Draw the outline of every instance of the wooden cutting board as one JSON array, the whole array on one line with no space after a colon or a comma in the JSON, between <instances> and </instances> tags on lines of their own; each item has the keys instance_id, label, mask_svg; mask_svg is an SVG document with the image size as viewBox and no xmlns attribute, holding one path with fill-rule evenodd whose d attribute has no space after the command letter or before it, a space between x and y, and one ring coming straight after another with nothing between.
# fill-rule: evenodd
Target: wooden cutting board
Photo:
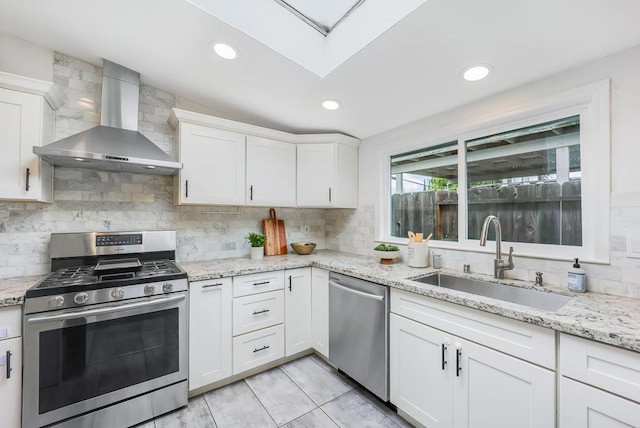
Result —
<instances>
[{"instance_id":1,"label":"wooden cutting board","mask_svg":"<svg viewBox=\"0 0 640 428\"><path fill-rule=\"evenodd\" d=\"M264 219L262 223L263 227L263 233L266 237L265 248L265 256L287 254L287 249L286 234L284 220L277 219L275 209L272 208L269 210L270 218Z\"/></svg>"}]
</instances>

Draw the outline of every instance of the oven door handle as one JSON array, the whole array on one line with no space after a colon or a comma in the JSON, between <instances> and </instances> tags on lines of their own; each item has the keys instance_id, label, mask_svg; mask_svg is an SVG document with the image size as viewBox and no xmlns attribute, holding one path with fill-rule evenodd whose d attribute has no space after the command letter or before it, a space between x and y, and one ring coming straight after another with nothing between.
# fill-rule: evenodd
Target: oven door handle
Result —
<instances>
[{"instance_id":1,"label":"oven door handle","mask_svg":"<svg viewBox=\"0 0 640 428\"><path fill-rule=\"evenodd\" d=\"M28 319L27 324L34 324L67 320L90 316L107 314L141 308L162 305L186 299L186 295L182 294L180 295L174 296L148 301L136 303L124 304L119 306L96 309L91 309L84 311L74 312L48 316L36 317Z\"/></svg>"}]
</instances>

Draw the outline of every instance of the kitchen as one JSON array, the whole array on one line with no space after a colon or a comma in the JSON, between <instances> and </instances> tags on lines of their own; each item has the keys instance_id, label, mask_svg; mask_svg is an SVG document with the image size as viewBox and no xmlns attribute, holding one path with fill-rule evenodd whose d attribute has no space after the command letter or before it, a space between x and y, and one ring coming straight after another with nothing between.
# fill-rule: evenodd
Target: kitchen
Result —
<instances>
[{"instance_id":1,"label":"kitchen","mask_svg":"<svg viewBox=\"0 0 640 428\"><path fill-rule=\"evenodd\" d=\"M605 215L591 232L604 231L605 235L599 243L605 250L607 263L597 263L585 258L589 291L636 299L640 297L639 262L632 246L640 232L637 211L640 201L636 177L634 140L640 84L635 74L640 60L637 38L629 36L614 49L597 57L586 57L580 62L539 74L535 79L517 81L492 93L479 92L462 103L440 110L396 119L395 124L373 131L356 131L344 126L344 131L362 138L358 146L359 164L357 208L320 209L314 208L276 207L279 218L287 219L288 242L311 241L317 244L317 257L325 249L365 256L375 265L371 252L377 241L394 241L384 238L385 215L381 179L385 175L381 156L410 151L417 147L449 138L455 129L473 126L480 119L507 113L515 106L556 95L606 79L611 80L610 194L606 196ZM227 258L248 258L248 245L245 238L250 231L260 231L260 221L269 215L266 207L239 206L237 216L235 206L210 206L174 205L174 186L171 177L56 167L54 173L54 200L52 204L14 200L2 203L2 220L0 277L7 278L45 275L50 269L50 233L143 230L177 230L176 259L180 265ZM55 141L100 123L98 103L101 92L101 58L108 56L101 51L99 61L91 51L91 61L80 60L71 55L60 53L61 47L29 42L29 29L21 33L6 21L2 21L0 71L52 82L61 93L62 107L55 111ZM165 86L147 85L142 71L139 130L172 157L176 157L174 131L168 121L174 108L300 134L309 129L342 130L342 125L275 125L271 121L245 115L232 105L217 104L208 108L182 97ZM514 256L516 269L505 274L509 278L534 282L536 271L543 271L545 284L560 287L565 284L573 253L547 259L523 256L516 242ZM432 242L430 251L440 253L443 268L461 272L464 264L471 264L471 272L493 276L493 242L483 252L476 242L474 248L462 250ZM396 239L404 254L395 266L406 264L406 240ZM139 70L132 61L123 65ZM44 36L33 29L35 39ZM308 235L302 230L305 225L310 226Z\"/></svg>"}]
</instances>

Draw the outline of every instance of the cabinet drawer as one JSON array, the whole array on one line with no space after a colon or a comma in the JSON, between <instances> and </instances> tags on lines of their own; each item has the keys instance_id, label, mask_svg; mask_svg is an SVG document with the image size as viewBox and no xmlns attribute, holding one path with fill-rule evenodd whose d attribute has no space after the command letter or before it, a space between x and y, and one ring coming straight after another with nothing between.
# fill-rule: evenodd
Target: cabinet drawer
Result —
<instances>
[{"instance_id":1,"label":"cabinet drawer","mask_svg":"<svg viewBox=\"0 0 640 428\"><path fill-rule=\"evenodd\" d=\"M21 323L22 319L21 308L20 306L13 306L15 307L4 308L0 309L0 340L2 340L21 336Z\"/></svg>"},{"instance_id":2,"label":"cabinet drawer","mask_svg":"<svg viewBox=\"0 0 640 428\"><path fill-rule=\"evenodd\" d=\"M265 292L284 288L284 270L253 274L233 277L233 296L236 297L244 296L252 294Z\"/></svg>"},{"instance_id":3,"label":"cabinet drawer","mask_svg":"<svg viewBox=\"0 0 640 428\"><path fill-rule=\"evenodd\" d=\"M556 365L556 356L555 331L538 326L431 298L417 294L391 288L391 312L469 340L545 367L554 370Z\"/></svg>"},{"instance_id":4,"label":"cabinet drawer","mask_svg":"<svg viewBox=\"0 0 640 428\"><path fill-rule=\"evenodd\" d=\"M625 399L601 390L572 380L561 376L559 387L560 394L559 403L559 428L574 428L578 427L593 428L601 427L612 428L623 428L640 427L640 404Z\"/></svg>"},{"instance_id":5,"label":"cabinet drawer","mask_svg":"<svg viewBox=\"0 0 640 428\"><path fill-rule=\"evenodd\" d=\"M284 292L281 290L266 293L262 293L254 295L235 298L233 302L233 335L235 336L256 330L282 323L284 320Z\"/></svg>"},{"instance_id":6,"label":"cabinet drawer","mask_svg":"<svg viewBox=\"0 0 640 428\"><path fill-rule=\"evenodd\" d=\"M276 326L257 331L239 336L233 339L233 373L234 375L259 366L280 358L284 357L284 326L281 324Z\"/></svg>"},{"instance_id":7,"label":"cabinet drawer","mask_svg":"<svg viewBox=\"0 0 640 428\"><path fill-rule=\"evenodd\" d=\"M562 375L603 389L640 403L640 353L561 333L560 337L559 368Z\"/></svg>"}]
</instances>

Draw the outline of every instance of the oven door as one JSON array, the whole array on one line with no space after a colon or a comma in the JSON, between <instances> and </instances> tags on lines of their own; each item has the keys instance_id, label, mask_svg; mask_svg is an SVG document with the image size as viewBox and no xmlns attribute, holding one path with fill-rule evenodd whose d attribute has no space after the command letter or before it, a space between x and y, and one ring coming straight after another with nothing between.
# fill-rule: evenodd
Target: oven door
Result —
<instances>
[{"instance_id":1,"label":"oven door","mask_svg":"<svg viewBox=\"0 0 640 428\"><path fill-rule=\"evenodd\" d=\"M65 310L25 316L24 332L23 425L29 427L46 425L182 381L186 381L188 372L187 345L188 296L185 292L155 297L150 297L74 310Z\"/></svg>"}]
</instances>

